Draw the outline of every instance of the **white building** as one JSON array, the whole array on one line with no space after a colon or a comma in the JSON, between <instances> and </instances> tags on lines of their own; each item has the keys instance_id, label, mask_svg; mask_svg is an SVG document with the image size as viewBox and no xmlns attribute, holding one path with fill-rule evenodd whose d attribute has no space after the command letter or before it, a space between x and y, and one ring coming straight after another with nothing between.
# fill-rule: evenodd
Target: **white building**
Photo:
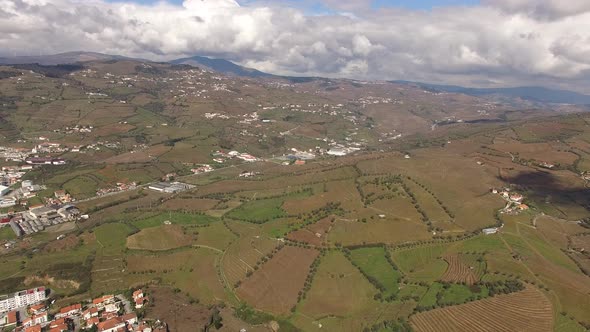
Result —
<instances>
[{"instance_id":1,"label":"white building","mask_svg":"<svg viewBox=\"0 0 590 332\"><path fill-rule=\"evenodd\" d=\"M2 185L0 185L0 196L3 196L7 194L10 190L10 188Z\"/></svg>"},{"instance_id":2,"label":"white building","mask_svg":"<svg viewBox=\"0 0 590 332\"><path fill-rule=\"evenodd\" d=\"M486 235L496 234L498 232L498 228L496 227L492 228L487 228L482 230L482 233Z\"/></svg>"},{"instance_id":3,"label":"white building","mask_svg":"<svg viewBox=\"0 0 590 332\"><path fill-rule=\"evenodd\" d=\"M0 313L7 312L15 309L32 305L45 300L46 298L46 291L44 287L40 287L32 289L20 291L16 293L9 295L0 296Z\"/></svg>"}]
</instances>

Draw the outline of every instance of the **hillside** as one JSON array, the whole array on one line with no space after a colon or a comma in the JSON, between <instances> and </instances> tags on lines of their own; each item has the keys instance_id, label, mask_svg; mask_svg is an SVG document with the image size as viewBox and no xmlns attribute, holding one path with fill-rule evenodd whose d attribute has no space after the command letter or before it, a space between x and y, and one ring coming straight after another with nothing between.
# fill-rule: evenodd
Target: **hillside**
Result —
<instances>
[{"instance_id":1,"label":"hillside","mask_svg":"<svg viewBox=\"0 0 590 332\"><path fill-rule=\"evenodd\" d=\"M232 75L252 78L277 77L274 75L262 72L255 69L245 67L237 65L230 61L223 59L219 59L200 56L192 56L194 57L183 58L170 61L168 62L175 64L185 64L194 66L228 75Z\"/></svg>"},{"instance_id":2,"label":"hillside","mask_svg":"<svg viewBox=\"0 0 590 332\"><path fill-rule=\"evenodd\" d=\"M543 87L522 87L500 88L471 88L449 85L441 85L417 82L399 81L392 81L397 83L413 85L433 91L455 93L459 93L474 96L500 96L510 98L519 98L541 103L562 104L569 104L590 105L590 96L572 91L551 89Z\"/></svg>"},{"instance_id":3,"label":"hillside","mask_svg":"<svg viewBox=\"0 0 590 332\"><path fill-rule=\"evenodd\" d=\"M24 179L39 186L33 197L23 195L10 213L18 214L39 203L51 207L67 193L83 215L88 217L40 228L18 237L9 226L0 230L0 294L42 285L51 288L62 306L142 286L152 302L140 311L146 317L165 318L172 330L185 330L192 319L207 320L209 310L220 309L225 330L280 331L430 331L460 327L492 331L581 331L590 324L587 313L590 302L588 242L590 213L590 113L575 105L548 106L525 101L495 102L488 98L399 83L313 78L249 77L229 75L185 63L157 63L128 59L100 59L66 65L23 64L0 67L0 152L6 178L27 161L50 159L53 163L28 167L10 190L22 192ZM162 189L180 185L182 189L170 194Z\"/></svg>"}]
</instances>

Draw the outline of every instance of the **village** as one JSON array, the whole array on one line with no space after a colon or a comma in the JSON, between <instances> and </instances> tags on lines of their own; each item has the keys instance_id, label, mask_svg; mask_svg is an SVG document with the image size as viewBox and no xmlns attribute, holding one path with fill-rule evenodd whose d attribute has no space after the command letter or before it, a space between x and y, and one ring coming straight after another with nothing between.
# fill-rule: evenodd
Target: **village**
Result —
<instances>
[{"instance_id":1,"label":"village","mask_svg":"<svg viewBox=\"0 0 590 332\"><path fill-rule=\"evenodd\" d=\"M513 191L509 188L503 188L499 189L493 188L491 190L492 194L496 194L503 198L506 202L505 207L499 213L513 214L517 214L521 212L529 210L529 206L523 203L525 197L521 194Z\"/></svg>"},{"instance_id":2,"label":"village","mask_svg":"<svg viewBox=\"0 0 590 332\"><path fill-rule=\"evenodd\" d=\"M141 319L149 299L142 289L131 290L127 294L107 295L62 307L56 307L51 290L45 287L39 287L31 289L23 290L12 294L0 296L0 328L20 332L58 332L81 331L114 332L164 332L168 330L166 323L158 320L151 320Z\"/></svg>"}]
</instances>

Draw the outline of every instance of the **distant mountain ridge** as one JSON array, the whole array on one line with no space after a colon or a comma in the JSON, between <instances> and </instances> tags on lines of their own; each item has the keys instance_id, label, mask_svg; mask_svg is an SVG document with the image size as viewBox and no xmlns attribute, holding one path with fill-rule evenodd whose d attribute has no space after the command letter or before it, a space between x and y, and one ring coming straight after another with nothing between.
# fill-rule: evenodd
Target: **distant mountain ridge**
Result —
<instances>
[{"instance_id":1,"label":"distant mountain ridge","mask_svg":"<svg viewBox=\"0 0 590 332\"><path fill-rule=\"evenodd\" d=\"M32 64L37 64L46 66L51 65L73 64L82 62L99 61L122 60L133 60L148 61L146 60L138 59L117 55L112 55L94 52L85 52L79 51L77 52L68 52L51 55L29 56L0 57L0 64L3 65Z\"/></svg>"},{"instance_id":2,"label":"distant mountain ridge","mask_svg":"<svg viewBox=\"0 0 590 332\"><path fill-rule=\"evenodd\" d=\"M433 91L465 94L478 97L493 96L499 96L509 98L517 98L540 103L561 104L590 105L590 96L580 93L567 90L552 89L543 87L533 86L502 88L472 88L453 85L445 85L399 80L389 82L400 84L413 85L426 90ZM4 57L0 57L0 65L16 65L37 64L45 66L65 65L96 61L132 60L146 62L152 62L147 60L93 52L69 52L51 55ZM206 69L228 75L255 78L280 78L287 79L295 83L306 82L320 78L316 77L289 77L271 74L236 64L228 60L201 56L193 56L168 61L172 64L182 64L200 67Z\"/></svg>"},{"instance_id":3,"label":"distant mountain ridge","mask_svg":"<svg viewBox=\"0 0 590 332\"><path fill-rule=\"evenodd\" d=\"M514 98L520 98L526 100L543 103L562 104L590 105L590 95L583 94L567 90L561 90L535 86L503 88L471 88L452 85L442 85L398 80L390 82L394 83L418 86L426 90L442 92L459 93L478 97L496 95Z\"/></svg>"},{"instance_id":4,"label":"distant mountain ridge","mask_svg":"<svg viewBox=\"0 0 590 332\"><path fill-rule=\"evenodd\" d=\"M186 64L200 67L225 74L245 77L258 78L265 78L280 77L275 75L267 73L251 68L238 65L230 61L224 59L212 58L201 56L195 56L184 58L168 61L173 64Z\"/></svg>"}]
</instances>

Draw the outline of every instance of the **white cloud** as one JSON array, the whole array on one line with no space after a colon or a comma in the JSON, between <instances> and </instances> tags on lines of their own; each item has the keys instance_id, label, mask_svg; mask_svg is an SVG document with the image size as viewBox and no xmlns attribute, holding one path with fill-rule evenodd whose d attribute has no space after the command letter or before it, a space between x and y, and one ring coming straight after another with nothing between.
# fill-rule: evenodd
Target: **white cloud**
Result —
<instances>
[{"instance_id":1,"label":"white cloud","mask_svg":"<svg viewBox=\"0 0 590 332\"><path fill-rule=\"evenodd\" d=\"M580 15L590 11L590 1L586 0L484 0L484 4L499 8L509 13L513 13L517 12L522 14L529 15L542 19L559 19L564 17Z\"/></svg>"},{"instance_id":2,"label":"white cloud","mask_svg":"<svg viewBox=\"0 0 590 332\"><path fill-rule=\"evenodd\" d=\"M181 7L161 2L148 6L129 3L111 3L101 0L0 0L0 55L54 53L77 50L85 50L163 60L196 54L219 56L274 73L293 75L314 75L368 79L407 79L470 85L479 82L495 82L506 85L534 84L567 85L571 88L590 90L590 14L584 2L571 1L570 5L562 5L556 0L487 0L483 6L440 8L430 12L393 9L370 10L366 8L368 1L354 0L341 2L343 10L362 8L362 14L353 17L342 15L307 16L301 10L274 5L241 6L234 0L186 0Z\"/></svg>"}]
</instances>

